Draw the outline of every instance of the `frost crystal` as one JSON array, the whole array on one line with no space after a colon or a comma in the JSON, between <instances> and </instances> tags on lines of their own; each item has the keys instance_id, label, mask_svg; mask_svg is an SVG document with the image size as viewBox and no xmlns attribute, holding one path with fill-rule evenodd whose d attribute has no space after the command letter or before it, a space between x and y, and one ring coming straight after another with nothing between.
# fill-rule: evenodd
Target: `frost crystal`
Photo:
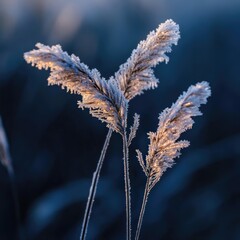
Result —
<instances>
[{"instance_id":1,"label":"frost crystal","mask_svg":"<svg viewBox=\"0 0 240 240\"><path fill-rule=\"evenodd\" d=\"M115 78L119 83L120 87L124 94L127 99L132 99L137 95L142 94L144 90L152 89L157 87L158 81L154 75L152 68L156 66L160 62L164 61L167 63L169 59L166 53L171 52L171 47L174 43L176 46L180 36L179 27L173 20L168 20L160 25L155 31L150 32L150 33L145 40L140 42L135 50L133 50L132 54L125 64L121 65L119 71L115 74Z\"/></svg>"},{"instance_id":2,"label":"frost crystal","mask_svg":"<svg viewBox=\"0 0 240 240\"><path fill-rule=\"evenodd\" d=\"M180 156L180 150L189 146L189 141L177 141L182 133L191 128L194 122L192 118L194 116L198 116L203 114L199 110L200 104L206 104L208 98L211 94L210 88L208 82L202 82L192 86L190 86L188 90L182 94L174 104L170 108L166 108L159 116L159 123L158 128L156 132L152 132L148 133L150 141L149 147L148 154L146 158L146 164L144 163L141 152L137 149L137 154L139 162L147 176L150 180L149 191L159 180L164 171L168 168L172 166L174 163L173 159Z\"/></svg>"},{"instance_id":3,"label":"frost crystal","mask_svg":"<svg viewBox=\"0 0 240 240\"><path fill-rule=\"evenodd\" d=\"M99 72L95 69L91 70L84 64L80 62L79 58L74 55L69 56L67 52L63 52L60 45L50 47L39 43L36 44L37 50L33 50L24 54L24 57L26 61L39 69L50 69L51 71L48 81L49 85L60 85L63 89L65 88L72 93L76 93L82 95L82 101L77 102L80 108L89 108L92 115L102 121L107 123L109 127L118 132L123 133L123 129L126 123L127 102L121 91L120 91L117 83L113 80L107 81L101 77Z\"/></svg>"}]
</instances>

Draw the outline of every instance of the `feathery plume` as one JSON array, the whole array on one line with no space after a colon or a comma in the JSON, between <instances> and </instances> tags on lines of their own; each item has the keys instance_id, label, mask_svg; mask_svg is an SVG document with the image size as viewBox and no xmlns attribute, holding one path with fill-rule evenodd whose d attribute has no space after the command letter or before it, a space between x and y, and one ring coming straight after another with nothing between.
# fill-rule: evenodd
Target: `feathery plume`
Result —
<instances>
[{"instance_id":1,"label":"feathery plume","mask_svg":"<svg viewBox=\"0 0 240 240\"><path fill-rule=\"evenodd\" d=\"M39 43L35 45L38 49L25 53L24 57L26 61L39 69L50 69L51 71L48 81L48 85L60 85L63 89L65 88L72 93L80 94L83 100L78 102L79 107L84 108L89 108L91 115L107 123L108 127L122 134L123 133L123 129L126 123L127 101L119 89L118 84L112 80L107 81L101 77L99 72L95 69L91 70L84 64L80 62L79 58L74 55L69 56L66 51L65 53L59 44L51 47Z\"/></svg>"},{"instance_id":2,"label":"feathery plume","mask_svg":"<svg viewBox=\"0 0 240 240\"><path fill-rule=\"evenodd\" d=\"M138 160L147 178L143 199L142 205L139 217L135 238L135 240L139 239L143 218L149 193L154 186L160 179L163 173L167 168L171 167L174 163L173 159L180 156L180 150L189 146L189 141L177 141L181 134L182 133L191 128L194 122L192 117L202 115L199 109L201 104L206 104L208 98L211 94L210 88L208 82L200 82L193 86L190 86L187 91L182 94L174 104L172 104L171 108L166 108L160 115L158 128L156 132L152 132L148 133L150 141L146 164L143 159L142 154L138 149L137 154Z\"/></svg>"},{"instance_id":3,"label":"feathery plume","mask_svg":"<svg viewBox=\"0 0 240 240\"><path fill-rule=\"evenodd\" d=\"M121 65L119 71L115 74L115 78L119 83L120 87L124 94L127 99L131 99L138 95L142 94L144 90L152 89L157 87L158 83L158 79L154 76L152 68L156 66L160 62L164 62L168 63L169 59L166 53L171 52L171 47L174 43L176 46L180 36L179 27L174 21L170 19L159 25L157 29L153 31L147 36L146 40L140 42L135 50L133 50L132 54L125 64Z\"/></svg>"},{"instance_id":4,"label":"feathery plume","mask_svg":"<svg viewBox=\"0 0 240 240\"><path fill-rule=\"evenodd\" d=\"M139 123L140 115L135 113L134 116L134 120L133 124L130 128L130 131L128 139L128 146L130 146L132 141L136 136L136 133L138 129L139 125Z\"/></svg>"},{"instance_id":5,"label":"feathery plume","mask_svg":"<svg viewBox=\"0 0 240 240\"><path fill-rule=\"evenodd\" d=\"M143 163L142 156L139 150L137 151L138 155L138 159L143 169L150 181L149 186L149 191L159 180L164 171L168 168L172 166L174 163L173 159L180 156L180 150L189 146L189 141L177 141L181 134L182 133L191 128L194 122L192 117L202 115L199 109L201 104L206 104L208 98L211 94L210 88L208 82L201 82L189 87L189 89L180 96L176 102L170 108L166 108L159 116L159 123L158 128L156 132L152 132L148 133L150 141L149 147L148 154L146 158L146 164Z\"/></svg>"}]
</instances>

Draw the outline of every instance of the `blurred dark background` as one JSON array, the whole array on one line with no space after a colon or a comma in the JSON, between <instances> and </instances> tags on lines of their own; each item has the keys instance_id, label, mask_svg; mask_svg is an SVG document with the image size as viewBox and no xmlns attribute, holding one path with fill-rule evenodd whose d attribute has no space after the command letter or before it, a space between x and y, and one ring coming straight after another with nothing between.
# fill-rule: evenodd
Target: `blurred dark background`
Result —
<instances>
[{"instance_id":1,"label":"blurred dark background","mask_svg":"<svg viewBox=\"0 0 240 240\"><path fill-rule=\"evenodd\" d=\"M57 87L48 87L46 79L50 73L33 68L24 61L23 53L34 48L36 42L47 44L61 44L64 50L77 55L91 68L97 68L105 78L109 78L129 56L140 40L145 39L147 34L170 17L180 25L181 37L178 46L174 47L168 64L159 64L154 73L161 80L158 88L134 99L130 104L129 125L135 112L141 114L141 125L130 150L130 169L132 188L132 201L133 233L135 233L145 182L145 177L136 159L135 149L139 147L146 155L148 145L147 132L156 130L158 114L166 107L170 106L187 87L199 81L209 81L212 88L212 95L207 105L202 107L203 116L195 119L196 123L191 131L184 134L183 139L191 140L191 146L183 152L176 165L165 173L150 195L143 224L141 239L152 240L235 240L240 239L240 82L239 74L240 64L240 0L204 0L200 1L184 0L180 1L168 0L49 0L0 0L0 112L8 138L15 171L21 211L21 223L27 240L78 240L91 179L107 132L106 126L96 119L91 117L87 110L82 111L76 107L79 96L69 94ZM104 165L88 232L88 239L119 240L125 239L125 207L121 137L114 133ZM0 164L0 240L16 240L16 226L13 203L7 170Z\"/></svg>"}]
</instances>

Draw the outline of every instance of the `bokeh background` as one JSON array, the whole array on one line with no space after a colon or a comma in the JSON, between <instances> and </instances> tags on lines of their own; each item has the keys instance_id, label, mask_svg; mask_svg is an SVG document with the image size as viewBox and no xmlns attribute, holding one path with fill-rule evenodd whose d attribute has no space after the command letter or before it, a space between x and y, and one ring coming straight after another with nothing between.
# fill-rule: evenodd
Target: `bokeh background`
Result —
<instances>
[{"instance_id":1,"label":"bokeh background","mask_svg":"<svg viewBox=\"0 0 240 240\"><path fill-rule=\"evenodd\" d=\"M136 159L135 151L136 147L147 153L148 141L146 132L156 130L158 114L172 103L190 85L200 81L209 81L212 88L212 96L207 104L201 108L204 116L195 118L196 122L192 130L183 135L183 139L191 140L191 146L183 152L176 165L165 173L150 195L143 224L141 239L150 240L240 240L240 73L240 0L204 0L200 1L184 0L68 0L0 0L0 112L8 138L16 176L16 183L20 201L21 215L21 223L25 238L31 240L78 240L91 179L107 132L105 125L90 116L87 110L83 111L77 108L77 101L81 96L67 94L58 87L48 87L46 79L49 73L33 68L24 61L23 53L34 48L36 42L47 44L61 44L64 50L77 55L91 68L97 68L105 78L109 78L129 56L140 40L145 39L146 35L170 17L180 25L181 37L178 46L174 47L168 64L161 64L155 68L155 74L160 80L159 87L135 98L130 104L129 123L135 111L141 115L141 125L130 151L130 169L132 188L132 200L133 234L135 231L145 183L145 177ZM125 209L121 137L114 133L104 164L88 233L88 239L119 240L125 239ZM10 189L10 184L6 169L0 165L0 240L17 240L13 200Z\"/></svg>"}]
</instances>

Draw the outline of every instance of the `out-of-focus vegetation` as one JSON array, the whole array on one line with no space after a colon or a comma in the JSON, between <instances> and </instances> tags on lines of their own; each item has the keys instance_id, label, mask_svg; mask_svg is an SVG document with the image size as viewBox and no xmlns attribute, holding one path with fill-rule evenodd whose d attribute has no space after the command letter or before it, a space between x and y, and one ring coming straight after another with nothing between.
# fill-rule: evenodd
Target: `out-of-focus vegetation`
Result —
<instances>
[{"instance_id":1,"label":"out-of-focus vegetation","mask_svg":"<svg viewBox=\"0 0 240 240\"><path fill-rule=\"evenodd\" d=\"M78 239L79 235L92 174L96 165L107 130L101 123L90 117L88 113L77 108L78 96L69 94L56 87L47 87L46 79L49 73L37 71L24 62L23 53L32 49L37 41L50 45L60 43L69 53L73 53L92 68L96 67L107 78L117 71L120 64L124 63L140 40L145 38L146 34L170 17L180 25L181 37L178 46L173 48L168 65L160 64L155 72L160 81L158 90L149 91L133 100L130 105L130 116L134 111L141 115L140 129L130 151L130 169L132 188L133 230L135 229L143 192L145 179L136 159L134 148L147 149L147 132L156 129L158 113L175 101L178 95L191 84L201 81L209 81L212 88L212 95L207 106L202 109L204 116L197 119L193 129L183 137L191 140L191 146L184 151L176 166L165 174L150 196L141 235L143 239L170 239L178 240L207 239L211 240L240 239L240 207L240 112L239 108L240 100L239 62L240 50L240 2L236 0L175 1L171 0L100 0L85 1L41 0L1 0L0 5L0 113L8 136L10 151L14 165L21 209L21 222L28 239ZM124 193L121 144L121 139L116 135L111 143L106 159L89 228L89 239L123 239L125 232ZM0 240L15 239L15 226L13 204L7 170L0 166Z\"/></svg>"}]
</instances>

